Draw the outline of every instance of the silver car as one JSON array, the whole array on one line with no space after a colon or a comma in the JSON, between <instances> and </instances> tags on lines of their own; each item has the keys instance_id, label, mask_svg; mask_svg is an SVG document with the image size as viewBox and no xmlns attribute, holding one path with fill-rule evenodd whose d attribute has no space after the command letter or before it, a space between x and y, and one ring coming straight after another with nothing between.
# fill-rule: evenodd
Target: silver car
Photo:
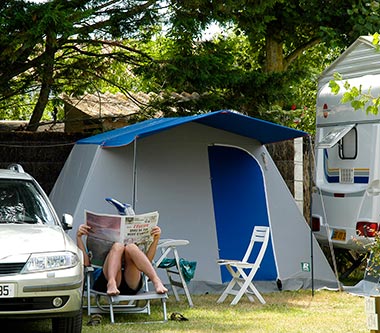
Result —
<instances>
[{"instance_id":1,"label":"silver car","mask_svg":"<svg viewBox=\"0 0 380 333\"><path fill-rule=\"evenodd\" d=\"M81 252L65 231L72 227L72 219L70 215L64 215L61 222L57 217L55 212L47 196L35 180L18 165L12 165L8 170L0 169L0 318L52 318L53 333L64 332L76 333L82 331L82 296L83 274L83 258Z\"/></svg>"}]
</instances>

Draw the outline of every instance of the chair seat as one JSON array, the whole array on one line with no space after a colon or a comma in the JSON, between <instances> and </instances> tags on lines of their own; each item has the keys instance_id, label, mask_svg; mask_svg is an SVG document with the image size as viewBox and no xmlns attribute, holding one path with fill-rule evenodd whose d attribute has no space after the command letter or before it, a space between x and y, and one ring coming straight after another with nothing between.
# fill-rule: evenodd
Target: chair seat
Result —
<instances>
[{"instance_id":1,"label":"chair seat","mask_svg":"<svg viewBox=\"0 0 380 333\"><path fill-rule=\"evenodd\" d=\"M133 295L119 295L111 296L105 293L92 290L91 289L91 293L96 294L102 297L109 297L112 301L114 303L119 303L125 301L135 301L144 300L163 299L167 299L168 297L167 293L163 294L159 294L154 291L139 291L137 294Z\"/></svg>"},{"instance_id":2,"label":"chair seat","mask_svg":"<svg viewBox=\"0 0 380 333\"><path fill-rule=\"evenodd\" d=\"M159 242L159 247L163 247L165 248L171 246L181 246L188 245L190 242L188 240L180 239L161 239Z\"/></svg>"},{"instance_id":3,"label":"chair seat","mask_svg":"<svg viewBox=\"0 0 380 333\"><path fill-rule=\"evenodd\" d=\"M235 260L222 260L217 262L219 263L217 264L222 265L228 265L236 267L238 266L242 268L249 268L253 267L258 264L256 263L249 263L241 261Z\"/></svg>"}]
</instances>

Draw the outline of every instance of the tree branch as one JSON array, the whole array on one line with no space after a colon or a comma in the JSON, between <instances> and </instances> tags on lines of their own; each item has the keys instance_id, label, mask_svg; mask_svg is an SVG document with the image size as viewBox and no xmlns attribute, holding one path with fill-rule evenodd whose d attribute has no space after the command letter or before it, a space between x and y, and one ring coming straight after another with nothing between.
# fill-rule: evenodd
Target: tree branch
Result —
<instances>
[{"instance_id":1,"label":"tree branch","mask_svg":"<svg viewBox=\"0 0 380 333\"><path fill-rule=\"evenodd\" d=\"M107 45L116 47L135 53L140 55L151 60L153 60L150 56L143 52L139 50L125 45L116 41L100 40L75 39L71 39L67 41L69 41L73 43L87 45ZM94 53L81 49L74 45L70 46L68 45L61 48L69 48L74 49L79 52L83 54L91 55L96 56L94 55L101 56L98 54ZM111 55L114 53L108 53L106 55Z\"/></svg>"},{"instance_id":2,"label":"tree branch","mask_svg":"<svg viewBox=\"0 0 380 333\"><path fill-rule=\"evenodd\" d=\"M284 70L287 70L291 63L297 59L302 52L318 44L322 40L318 37L316 37L301 45L297 48L284 59Z\"/></svg>"},{"instance_id":3,"label":"tree branch","mask_svg":"<svg viewBox=\"0 0 380 333\"><path fill-rule=\"evenodd\" d=\"M156 0L147 0L143 5L130 7L131 8L124 8L110 9L103 12L98 10L100 8L108 7L113 4L114 4L120 1L111 1L107 4L97 8L94 12L94 16L99 17L103 16L107 16L111 17L108 19L97 21L96 19L94 24L88 24L77 29L78 34L83 34L87 35L95 30L99 30L108 25L112 22L112 16L115 14L121 15L123 11L125 15L125 19L133 17L137 15L145 10L158 1Z\"/></svg>"}]
</instances>

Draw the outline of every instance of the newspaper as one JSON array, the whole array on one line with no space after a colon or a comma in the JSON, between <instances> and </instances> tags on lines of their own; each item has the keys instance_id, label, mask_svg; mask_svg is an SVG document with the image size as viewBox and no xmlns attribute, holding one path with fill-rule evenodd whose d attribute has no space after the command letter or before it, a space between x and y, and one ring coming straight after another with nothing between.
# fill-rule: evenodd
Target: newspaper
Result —
<instances>
[{"instance_id":1,"label":"newspaper","mask_svg":"<svg viewBox=\"0 0 380 333\"><path fill-rule=\"evenodd\" d=\"M157 225L159 215L157 211L132 216L128 216L104 214L100 214L85 210L85 223L92 228L91 229L86 242L90 258L93 265L102 266L106 257L114 242L118 242L126 244L134 243L141 247L148 248L152 241L151 230Z\"/></svg>"}]
</instances>

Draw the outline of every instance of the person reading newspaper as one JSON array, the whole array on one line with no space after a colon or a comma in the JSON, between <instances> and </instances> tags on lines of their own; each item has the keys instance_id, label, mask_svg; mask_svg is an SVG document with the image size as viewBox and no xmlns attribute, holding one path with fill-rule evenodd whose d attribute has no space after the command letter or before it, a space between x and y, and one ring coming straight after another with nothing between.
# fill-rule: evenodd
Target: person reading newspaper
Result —
<instances>
[{"instance_id":1,"label":"person reading newspaper","mask_svg":"<svg viewBox=\"0 0 380 333\"><path fill-rule=\"evenodd\" d=\"M156 226L151 230L151 235L153 240L145 254L136 244L132 243L125 245L120 242L114 242L106 257L103 265L100 270L100 274L95 278L93 289L101 292L105 292L111 296L120 295L135 295L142 287L142 273L146 274L151 281L157 293L164 293L168 291L159 278L152 264L157 248L158 242L161 235L161 231L160 227ZM88 236L91 232L91 225L83 224L79 226L77 233L77 244L84 254L84 265L87 266L91 265L90 258L86 250L85 244L81 236Z\"/></svg>"}]
</instances>

